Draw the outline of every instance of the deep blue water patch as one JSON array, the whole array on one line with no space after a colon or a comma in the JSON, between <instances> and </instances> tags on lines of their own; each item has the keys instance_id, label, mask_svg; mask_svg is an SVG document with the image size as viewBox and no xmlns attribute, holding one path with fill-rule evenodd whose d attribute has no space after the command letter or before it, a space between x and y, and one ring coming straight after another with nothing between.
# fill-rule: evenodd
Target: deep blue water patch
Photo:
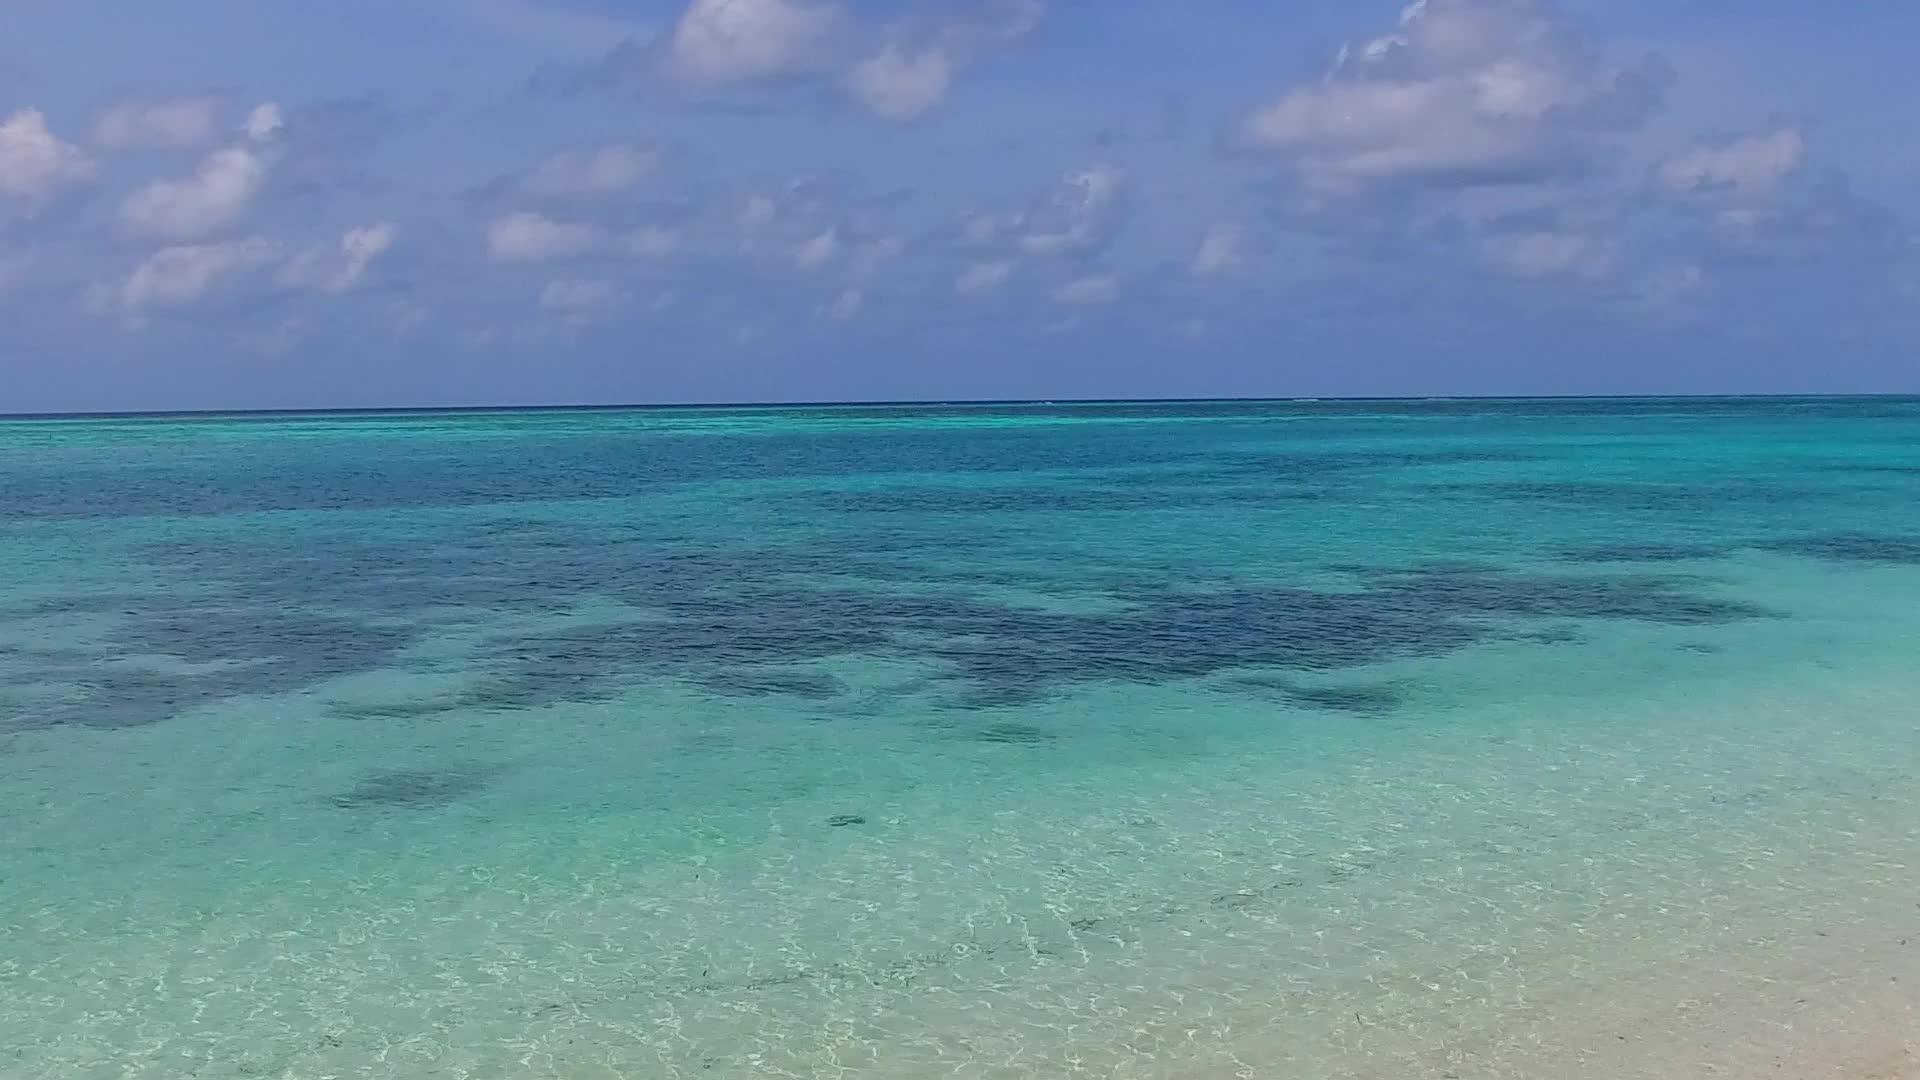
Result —
<instances>
[{"instance_id":1,"label":"deep blue water patch","mask_svg":"<svg viewBox=\"0 0 1920 1080\"><path fill-rule=\"evenodd\" d=\"M1033 747L1053 741L1056 737L1053 733L1033 725L1014 722L1000 722L986 725L974 731L973 738L977 741L990 744Z\"/></svg>"},{"instance_id":2,"label":"deep blue water patch","mask_svg":"<svg viewBox=\"0 0 1920 1080\"><path fill-rule=\"evenodd\" d=\"M1237 689L1273 695L1288 703L1302 708L1341 712L1365 716L1382 716L1392 713L1404 704L1406 694L1398 688L1385 683L1325 684L1311 684L1289 679L1255 675L1233 679L1229 685Z\"/></svg>"},{"instance_id":3,"label":"deep blue water patch","mask_svg":"<svg viewBox=\"0 0 1920 1080\"><path fill-rule=\"evenodd\" d=\"M52 549L80 518L101 541L99 574L70 596L14 603L7 617L105 615L118 625L98 644L6 647L13 680L79 686L77 695L0 724L145 724L232 696L305 690L344 676L408 666L414 649L448 631L480 640L473 654L439 658L475 670L472 690L410 703L334 703L335 716L401 721L469 710L604 699L648 680L671 679L726 697L786 696L851 710L853 694L806 665L854 654L930 669L936 703L1017 705L1096 681L1154 683L1249 671L1289 679L1300 695L1373 684L1358 668L1518 637L1565 642L1577 623L1608 620L1705 627L1769 614L1697 576L1603 572L1719 556L1821 521L1838 530L1880 520L1886 485L1813 483L1852 438L1865 448L1910 445L1913 402L1360 402L838 409L142 422L8 431L31 446L5 459L0 535ZM1920 541L1897 533L1840 532L1758 545L1839 563L1920 565ZM137 653L176 657L201 669L158 674L100 662ZM1336 560L1352 575L1350 592L1301 587ZM1554 574L1511 569L1544 551L1587 567ZM1070 611L999 602L1015 594L1077 603ZM1596 479L1593 448L1632 447ZM1717 453L1750 442L1767 455Z\"/></svg>"},{"instance_id":4,"label":"deep blue water patch","mask_svg":"<svg viewBox=\"0 0 1920 1080\"><path fill-rule=\"evenodd\" d=\"M78 696L43 706L0 726L47 727L67 724L104 728L132 727L165 721L189 710L240 696L273 694L303 689L335 677L383 668L393 664L413 634L401 627L336 616L314 615L262 605L241 607L153 601L150 608L124 620L106 638L98 654L69 649L37 657L42 680L77 686ZM125 656L167 656L199 666L196 671L150 670L109 662Z\"/></svg>"},{"instance_id":5,"label":"deep blue water patch","mask_svg":"<svg viewBox=\"0 0 1920 1080\"><path fill-rule=\"evenodd\" d=\"M1658 563L1695 561L1723 557L1730 549L1727 545L1675 542L1626 542L1568 549L1562 556L1566 561L1578 563Z\"/></svg>"},{"instance_id":6,"label":"deep blue water patch","mask_svg":"<svg viewBox=\"0 0 1920 1080\"><path fill-rule=\"evenodd\" d=\"M496 769L465 767L432 767L380 771L366 775L352 787L331 797L332 806L349 810L417 810L444 807L472 797L490 785L497 773Z\"/></svg>"},{"instance_id":7,"label":"deep blue water patch","mask_svg":"<svg viewBox=\"0 0 1920 1080\"><path fill-rule=\"evenodd\" d=\"M824 699L842 691L828 676L796 673L792 666L852 654L898 657L943 668L953 704L982 707L1023 704L1096 680L1155 683L1247 669L1325 673L1452 651L1541 620L1606 619L1707 626L1767 614L1758 607L1701 593L1697 577L1643 574L1549 575L1508 572L1484 562L1435 560L1408 567L1361 568L1365 587L1349 593L1219 582L1195 584L1143 573L1092 570L1113 610L1097 614L1039 610L996 603L970 588L854 589L820 584L843 554L834 544L738 549L663 546L618 535L602 544L585 528L511 533L510 550L486 550L487 539L371 545L357 555L294 556L274 545L250 563L241 548L226 550L225 578L195 556L193 572L216 583L226 601L167 608L161 601L127 619L111 638L115 648L227 665L193 674L91 674L86 700L49 709L47 722L147 724L234 694L273 694L394 665L443 604L461 603L501 612L610 596L656 614L647 619L489 638L476 658L490 674L475 690L423 706L419 715L474 709L526 708L608 698L647 678L680 678L726 696L783 694ZM364 612L360 618L314 613L307 607Z\"/></svg>"},{"instance_id":8,"label":"deep blue water patch","mask_svg":"<svg viewBox=\"0 0 1920 1080\"><path fill-rule=\"evenodd\" d=\"M1905 535L1886 535L1863 533L1843 533L1768 542L1762 546L1769 550L1841 563L1904 565L1920 565L1920 537Z\"/></svg>"},{"instance_id":9,"label":"deep blue water patch","mask_svg":"<svg viewBox=\"0 0 1920 1080\"><path fill-rule=\"evenodd\" d=\"M1642 513L1666 515L1697 514L1703 506L1756 509L1815 504L1826 497L1826 493L1816 488L1779 482L1761 483L1714 479L1695 482L1643 482L1572 480L1527 480L1433 486L1456 495L1475 495L1519 504L1540 503L1589 508L1614 513Z\"/></svg>"},{"instance_id":10,"label":"deep blue water patch","mask_svg":"<svg viewBox=\"0 0 1920 1080\"><path fill-rule=\"evenodd\" d=\"M848 691L844 682L827 673L748 667L742 667L709 675L700 684L709 691L728 696L785 696L824 700L839 697Z\"/></svg>"}]
</instances>

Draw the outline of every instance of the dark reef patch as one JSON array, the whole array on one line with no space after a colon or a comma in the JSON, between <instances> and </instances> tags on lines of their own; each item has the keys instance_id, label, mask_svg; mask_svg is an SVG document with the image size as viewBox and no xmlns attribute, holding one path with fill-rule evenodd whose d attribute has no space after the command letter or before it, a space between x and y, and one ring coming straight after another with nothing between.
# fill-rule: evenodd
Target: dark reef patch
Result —
<instances>
[{"instance_id":1,"label":"dark reef patch","mask_svg":"<svg viewBox=\"0 0 1920 1080\"><path fill-rule=\"evenodd\" d=\"M456 709L528 708L611 697L639 680L674 677L731 696L787 695L825 701L846 691L837 679L794 666L854 653L940 663L955 705L979 708L1028 704L1076 684L1104 680L1153 683L1245 670L1324 674L1393 660L1441 654L1485 640L1528 632L1525 622L1603 618L1697 627L1765 616L1760 608L1700 592L1701 579L1683 575L1515 573L1480 562L1430 562L1407 568L1360 568L1361 589L1338 592L1205 580L1170 586L1166 577L1100 567L1089 572L1115 610L1089 613L1025 608L994 602L972 585L858 589L822 584L841 551L827 544L804 551L686 551L625 561L583 534L532 554L557 566L524 560L515 578L490 586L490 609L566 602L591 590L650 612L646 619L487 639L474 659L496 673L471 692L421 707L420 715ZM186 675L64 672L90 689L87 701L55 708L57 722L148 723L230 695L295 690L341 675L388 667L430 622L434 597L383 594L372 620L306 613L297 603L360 597L364 585L329 576L319 580L288 577L255 601L141 612L115 632L114 644L126 650L241 663ZM1391 707L1382 693L1303 684L1291 688L1299 705L1367 713ZM342 705L341 713L372 716L381 707ZM476 580L454 561L450 577Z\"/></svg>"},{"instance_id":2,"label":"dark reef patch","mask_svg":"<svg viewBox=\"0 0 1920 1080\"><path fill-rule=\"evenodd\" d=\"M416 700L364 701L331 701L327 708L330 715L351 719L408 721L441 717L460 711L466 703L461 699L424 698Z\"/></svg>"},{"instance_id":3,"label":"dark reef patch","mask_svg":"<svg viewBox=\"0 0 1920 1080\"><path fill-rule=\"evenodd\" d=\"M1769 610L1740 601L1717 598L1690 591L1705 582L1701 578L1678 575L1626 574L1567 576L1477 571L1427 571L1404 576L1395 591L1408 609L1421 610L1438 619L1477 614L1532 618L1609 619L1679 625L1712 625L1770 616Z\"/></svg>"},{"instance_id":4,"label":"dark reef patch","mask_svg":"<svg viewBox=\"0 0 1920 1080\"><path fill-rule=\"evenodd\" d=\"M1701 506L1734 507L1754 509L1789 507L1824 499L1828 493L1816 488L1749 482L1721 482L1665 483L1581 480L1523 480L1443 485L1448 492L1495 500L1601 509L1611 513L1639 513L1664 517L1699 513Z\"/></svg>"},{"instance_id":5,"label":"dark reef patch","mask_svg":"<svg viewBox=\"0 0 1920 1080\"><path fill-rule=\"evenodd\" d=\"M330 802L336 807L353 810L409 809L430 809L452 805L482 791L492 782L497 770L454 767L379 771L366 776L350 789L330 798Z\"/></svg>"},{"instance_id":6,"label":"dark reef patch","mask_svg":"<svg viewBox=\"0 0 1920 1080\"><path fill-rule=\"evenodd\" d=\"M100 728L126 728L161 722L192 709L239 696L275 694L300 689L333 677L388 666L413 635L395 626L265 607L199 604L188 601L172 608L136 613L106 636L102 653L44 658L43 678L80 687L80 695L41 711L30 726L76 725ZM111 665L102 661L126 655L162 655L205 666L197 671L152 671Z\"/></svg>"},{"instance_id":7,"label":"dark reef patch","mask_svg":"<svg viewBox=\"0 0 1920 1080\"><path fill-rule=\"evenodd\" d=\"M1699 627L1767 615L1681 575L1512 572L1493 562L1438 561L1401 567L1353 566L1350 591L1263 584L1298 569L1282 535L1243 577L1203 545L1179 545L1176 527L1215 504L1251 506L1378 491L1386 470L1557 459L1565 444L1537 452L1528 426L1491 445L1474 445L1488 416L1532 422L1531 405L1398 403L1391 410L1473 424L1469 439L1378 416L1380 403L1305 408L1371 443L1328 444L1295 406L1199 405L1197 421L1130 425L1122 438L1090 437L1083 425L911 425L913 410L875 410L875 428L858 430L859 410L821 412L821 425L767 422L777 435L706 431L689 437L648 417L583 431L572 418L503 417L450 442L367 429L315 453L301 438L212 440L195 452L147 468L143 451L24 490L0 514L19 521L167 514L168 523L127 541L127 554L182 590L37 601L36 612L103 611L120 620L95 652L31 658L35 680L79 688L24 723L146 724L237 695L275 695L402 664L411 649L445 629L474 644L470 662L491 676L466 693L415 704L333 704L335 715L408 721L460 709L504 709L606 699L638 683L663 677L733 697L843 698L848 688L807 666L846 654L933 665L941 699L970 707L1018 706L1094 681L1153 683L1237 673L1271 673L1301 705L1364 714L1392 709L1391 688L1343 685L1341 672L1518 636L1566 635L1556 622L1607 619ZM1538 500L1590 510L1675 513L1715 505L1789 504L1803 492L1783 487L1547 480L1422 486L1410 490ZM1175 510L1137 545L1049 532L1048 513ZM1852 536L1797 542L1801 553L1854 562L1920 562L1920 541ZM1672 562L1717 549L1647 543L1569 553L1587 563ZM118 670L97 661L135 653L167 655L207 667L165 674ZM1089 600L1078 611L1022 607L993 599L1004 589ZM1259 514L1263 523L1301 522L1300 561L1338 554L1312 544L1310 515ZM1567 404L1565 416L1641 416L1664 406ZM1165 416L1148 407L1075 406L1072 418ZM1502 551L1496 534L1472 554ZM275 510L356 512L276 516Z\"/></svg>"},{"instance_id":8,"label":"dark reef patch","mask_svg":"<svg viewBox=\"0 0 1920 1080\"><path fill-rule=\"evenodd\" d=\"M1009 722L988 725L975 731L973 737L976 741L992 744L1024 746L1040 746L1052 741L1057 737L1052 733L1031 725Z\"/></svg>"},{"instance_id":9,"label":"dark reef patch","mask_svg":"<svg viewBox=\"0 0 1920 1080\"><path fill-rule=\"evenodd\" d=\"M1724 556L1730 549L1723 545L1678 543L1648 543L1626 543L1571 549L1563 553L1562 558L1567 561L1583 563L1657 563L1694 561Z\"/></svg>"},{"instance_id":10,"label":"dark reef patch","mask_svg":"<svg viewBox=\"0 0 1920 1080\"><path fill-rule=\"evenodd\" d=\"M715 674L702 679L700 685L706 689L727 696L790 696L821 700L839 697L847 692L847 686L840 680L825 673L768 669L739 668Z\"/></svg>"},{"instance_id":11,"label":"dark reef patch","mask_svg":"<svg viewBox=\"0 0 1920 1080\"><path fill-rule=\"evenodd\" d=\"M1314 685L1276 677L1250 676L1233 680L1231 685L1255 691L1272 693L1288 703L1304 708L1341 712L1367 716L1381 716L1389 714L1404 705L1404 694L1393 686L1382 684Z\"/></svg>"},{"instance_id":12,"label":"dark reef patch","mask_svg":"<svg viewBox=\"0 0 1920 1080\"><path fill-rule=\"evenodd\" d=\"M1844 563L1900 565L1920 565L1920 537L1861 533L1841 533L1769 542L1761 545L1766 550Z\"/></svg>"},{"instance_id":13,"label":"dark reef patch","mask_svg":"<svg viewBox=\"0 0 1920 1080\"><path fill-rule=\"evenodd\" d=\"M1878 475L1920 478L1920 465L1885 463L1831 463L1821 466L1821 471L1841 474Z\"/></svg>"}]
</instances>

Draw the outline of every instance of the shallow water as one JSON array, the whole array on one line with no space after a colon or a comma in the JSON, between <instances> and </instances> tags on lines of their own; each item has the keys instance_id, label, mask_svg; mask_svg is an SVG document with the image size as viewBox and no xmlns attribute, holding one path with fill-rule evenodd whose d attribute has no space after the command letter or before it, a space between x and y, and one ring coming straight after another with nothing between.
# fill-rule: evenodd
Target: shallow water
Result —
<instances>
[{"instance_id":1,"label":"shallow water","mask_svg":"<svg viewBox=\"0 0 1920 1080\"><path fill-rule=\"evenodd\" d=\"M1920 401L1777 399L591 411L15 421L0 430L0 882L0 1075L41 1076L1524 1076L1567 1031L1645 1030L1648 1010L1820 967L1835 941L1909 929L1919 848Z\"/></svg>"}]
</instances>

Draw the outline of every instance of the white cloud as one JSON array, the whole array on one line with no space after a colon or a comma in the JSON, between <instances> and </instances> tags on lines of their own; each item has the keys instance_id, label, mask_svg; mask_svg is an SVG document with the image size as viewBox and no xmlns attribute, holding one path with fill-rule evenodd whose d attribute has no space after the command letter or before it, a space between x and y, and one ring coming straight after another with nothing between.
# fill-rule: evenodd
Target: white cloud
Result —
<instances>
[{"instance_id":1,"label":"white cloud","mask_svg":"<svg viewBox=\"0 0 1920 1080\"><path fill-rule=\"evenodd\" d=\"M853 276L862 278L869 277L885 265L905 252L908 245L906 238L897 234L889 233L859 245L849 256L848 271Z\"/></svg>"},{"instance_id":2,"label":"white cloud","mask_svg":"<svg viewBox=\"0 0 1920 1080\"><path fill-rule=\"evenodd\" d=\"M1242 230L1238 225L1222 221L1210 227L1203 237L1190 265L1190 272L1196 276L1207 276L1216 274L1237 265L1241 260Z\"/></svg>"},{"instance_id":3,"label":"white cloud","mask_svg":"<svg viewBox=\"0 0 1920 1080\"><path fill-rule=\"evenodd\" d=\"M256 142L267 142L279 135L285 129L285 118L283 109L277 103L267 102L259 105L250 111L242 128L248 138Z\"/></svg>"},{"instance_id":4,"label":"white cloud","mask_svg":"<svg viewBox=\"0 0 1920 1080\"><path fill-rule=\"evenodd\" d=\"M908 14L882 33L883 44L847 68L840 77L841 87L853 100L881 118L904 121L918 118L944 102L957 76L988 50L1007 45L1029 34L1040 22L1045 6L1038 0L979 0L965 5L947 5L944 18L916 19Z\"/></svg>"},{"instance_id":5,"label":"white cloud","mask_svg":"<svg viewBox=\"0 0 1920 1080\"><path fill-rule=\"evenodd\" d=\"M626 235L624 246L627 253L643 258L656 259L673 255L680 247L680 237L674 231L655 226L643 226Z\"/></svg>"},{"instance_id":6,"label":"white cloud","mask_svg":"<svg viewBox=\"0 0 1920 1080\"><path fill-rule=\"evenodd\" d=\"M558 7L544 0L447 0L441 6L450 12L492 29L522 49L530 45L572 53L590 55L604 51L608 42L643 37L653 29L647 22L574 7Z\"/></svg>"},{"instance_id":7,"label":"white cloud","mask_svg":"<svg viewBox=\"0 0 1920 1080\"><path fill-rule=\"evenodd\" d=\"M694 86L717 87L820 70L832 62L829 54L843 16L838 7L799 0L693 0L674 27L666 45L666 64L669 75Z\"/></svg>"},{"instance_id":8,"label":"white cloud","mask_svg":"<svg viewBox=\"0 0 1920 1080\"><path fill-rule=\"evenodd\" d=\"M801 270L812 271L823 268L835 258L839 250L840 244L837 230L829 228L808 240L800 246L794 257L795 266Z\"/></svg>"},{"instance_id":9,"label":"white cloud","mask_svg":"<svg viewBox=\"0 0 1920 1080\"><path fill-rule=\"evenodd\" d=\"M298 316L288 316L267 331L237 335L235 341L239 347L262 356L281 356L290 352L298 343L306 321Z\"/></svg>"},{"instance_id":10,"label":"white cloud","mask_svg":"<svg viewBox=\"0 0 1920 1080\"><path fill-rule=\"evenodd\" d=\"M28 255L0 256L0 293L5 292L27 276L33 265L33 257Z\"/></svg>"},{"instance_id":11,"label":"white cloud","mask_svg":"<svg viewBox=\"0 0 1920 1080\"><path fill-rule=\"evenodd\" d=\"M540 213L523 211L509 214L497 219L489 226L486 239L490 257L500 261L541 261L571 259L596 255L662 259L674 254L680 247L680 236L674 231L656 226L642 226L625 233L616 233L598 223L557 219Z\"/></svg>"},{"instance_id":12,"label":"white cloud","mask_svg":"<svg viewBox=\"0 0 1920 1080\"><path fill-rule=\"evenodd\" d=\"M216 137L214 118L217 103L211 98L197 97L145 102L141 101L122 102L103 111L95 120L93 141L106 150L149 149L189 149L211 143Z\"/></svg>"},{"instance_id":13,"label":"white cloud","mask_svg":"<svg viewBox=\"0 0 1920 1080\"><path fill-rule=\"evenodd\" d=\"M739 216L739 223L742 230L748 232L754 232L772 223L777 216L778 208L776 201L770 196L763 193L755 193L748 196L743 203Z\"/></svg>"},{"instance_id":14,"label":"white cloud","mask_svg":"<svg viewBox=\"0 0 1920 1080\"><path fill-rule=\"evenodd\" d=\"M1287 157L1313 186L1336 193L1375 183L1417 179L1456 187L1531 179L1582 165L1591 147L1584 141L1604 129L1637 123L1658 102L1660 73L1656 67L1630 71L1600 63L1546 0L1416 0L1403 11L1397 30L1357 47L1346 47L1324 80L1291 91L1244 116L1239 133L1243 146Z\"/></svg>"},{"instance_id":15,"label":"white cloud","mask_svg":"<svg viewBox=\"0 0 1920 1080\"><path fill-rule=\"evenodd\" d=\"M529 194L545 198L576 198L614 195L629 190L658 170L662 160L658 150L627 144L615 144L588 151L571 151L554 154L541 163L526 180L524 185Z\"/></svg>"},{"instance_id":16,"label":"white cloud","mask_svg":"<svg viewBox=\"0 0 1920 1080\"><path fill-rule=\"evenodd\" d=\"M495 220L487 232L488 253L498 261L536 261L579 257L601 249L608 239L604 230L595 225L560 221L533 212L517 212Z\"/></svg>"},{"instance_id":17,"label":"white cloud","mask_svg":"<svg viewBox=\"0 0 1920 1080\"><path fill-rule=\"evenodd\" d=\"M370 264L391 249L397 235L397 227L390 223L380 223L374 225L353 229L344 234L341 241L341 250L346 262L341 273L330 282L331 287L339 290L351 287L359 281Z\"/></svg>"},{"instance_id":18,"label":"white cloud","mask_svg":"<svg viewBox=\"0 0 1920 1080\"><path fill-rule=\"evenodd\" d=\"M126 224L137 231L175 239L190 239L213 233L237 220L261 190L268 170L265 161L252 151L236 146L215 151L204 159L193 176L184 179L155 181L129 195L122 204L121 215Z\"/></svg>"},{"instance_id":19,"label":"white cloud","mask_svg":"<svg viewBox=\"0 0 1920 1080\"><path fill-rule=\"evenodd\" d=\"M973 264L961 273L955 283L955 291L962 295L976 295L997 289L1010 279L1017 266L1012 260L1000 260Z\"/></svg>"},{"instance_id":20,"label":"white cloud","mask_svg":"<svg viewBox=\"0 0 1920 1080\"><path fill-rule=\"evenodd\" d=\"M1055 299L1064 304L1087 306L1104 305L1113 301L1118 297L1119 283L1115 276L1108 274L1081 277L1067 283L1055 291Z\"/></svg>"},{"instance_id":21,"label":"white cloud","mask_svg":"<svg viewBox=\"0 0 1920 1080\"><path fill-rule=\"evenodd\" d=\"M1659 171L1659 180L1666 189L1678 193L1717 191L1750 194L1768 192L1800 167L1807 151L1804 136L1797 128L1787 127L1770 132L1743 136L1725 142L1701 144L1663 163Z\"/></svg>"},{"instance_id":22,"label":"white cloud","mask_svg":"<svg viewBox=\"0 0 1920 1080\"><path fill-rule=\"evenodd\" d=\"M424 324L431 314L431 309L415 301L403 299L396 299L387 306L388 323L396 335L403 336L410 334Z\"/></svg>"},{"instance_id":23,"label":"white cloud","mask_svg":"<svg viewBox=\"0 0 1920 1080\"><path fill-rule=\"evenodd\" d=\"M973 247L982 247L991 245L1018 229L1026 218L1020 213L993 213L975 211L967 214L961 224L961 243Z\"/></svg>"},{"instance_id":24,"label":"white cloud","mask_svg":"<svg viewBox=\"0 0 1920 1080\"><path fill-rule=\"evenodd\" d=\"M1016 242L1027 254L1044 257L1056 256L1092 250L1105 241L1116 219L1124 178L1117 169L1102 164L1067 174L1059 183L1049 198L1024 219L1025 230Z\"/></svg>"},{"instance_id":25,"label":"white cloud","mask_svg":"<svg viewBox=\"0 0 1920 1080\"><path fill-rule=\"evenodd\" d=\"M864 307L865 298L862 290L849 288L840 293L833 302L824 309L823 313L828 317L838 321L845 321L854 318Z\"/></svg>"},{"instance_id":26,"label":"white cloud","mask_svg":"<svg viewBox=\"0 0 1920 1080\"><path fill-rule=\"evenodd\" d=\"M29 200L41 199L63 186L86 178L92 173L92 163L79 148L58 138L49 130L44 115L36 109L21 109L0 122L0 195Z\"/></svg>"},{"instance_id":27,"label":"white cloud","mask_svg":"<svg viewBox=\"0 0 1920 1080\"><path fill-rule=\"evenodd\" d=\"M847 92L877 115L890 119L907 120L923 115L944 100L950 88L955 68L953 59L937 48L911 53L897 46L890 45L851 68L843 80Z\"/></svg>"},{"instance_id":28,"label":"white cloud","mask_svg":"<svg viewBox=\"0 0 1920 1080\"><path fill-rule=\"evenodd\" d=\"M1659 270L1647 276L1637 287L1638 299L1649 308L1665 308L1677 304L1703 288L1707 282L1706 272L1698 264L1688 264Z\"/></svg>"},{"instance_id":29,"label":"white cloud","mask_svg":"<svg viewBox=\"0 0 1920 1080\"><path fill-rule=\"evenodd\" d=\"M276 257L277 247L269 241L258 236L215 244L171 246L157 251L134 270L119 290L117 297L120 306L130 312L159 307L176 307L188 305L200 299L219 282L236 273L265 265Z\"/></svg>"},{"instance_id":30,"label":"white cloud","mask_svg":"<svg viewBox=\"0 0 1920 1080\"><path fill-rule=\"evenodd\" d=\"M824 0L691 0L660 45L643 55L644 67L685 89L700 92L802 79L835 84L852 100L879 117L900 121L920 117L945 100L957 75L984 52L1022 38L1038 24L1043 8L1040 0L982 0L934 5L883 5Z\"/></svg>"},{"instance_id":31,"label":"white cloud","mask_svg":"<svg viewBox=\"0 0 1920 1080\"><path fill-rule=\"evenodd\" d=\"M1490 237L1483 241L1483 253L1496 267L1515 276L1533 278L1573 275L1595 278L1605 275L1613 266L1613 253L1608 245L1587 234L1577 232L1543 230L1512 235Z\"/></svg>"},{"instance_id":32,"label":"white cloud","mask_svg":"<svg viewBox=\"0 0 1920 1080\"><path fill-rule=\"evenodd\" d=\"M594 279L557 279L548 283L539 296L538 305L541 310L560 315L568 325L578 327L624 304L625 293L613 282Z\"/></svg>"},{"instance_id":33,"label":"white cloud","mask_svg":"<svg viewBox=\"0 0 1920 1080\"><path fill-rule=\"evenodd\" d=\"M361 281L371 264L391 249L397 236L397 227L390 223L379 223L346 231L332 250L317 248L299 256L282 267L277 276L282 285L336 293L349 291Z\"/></svg>"}]
</instances>

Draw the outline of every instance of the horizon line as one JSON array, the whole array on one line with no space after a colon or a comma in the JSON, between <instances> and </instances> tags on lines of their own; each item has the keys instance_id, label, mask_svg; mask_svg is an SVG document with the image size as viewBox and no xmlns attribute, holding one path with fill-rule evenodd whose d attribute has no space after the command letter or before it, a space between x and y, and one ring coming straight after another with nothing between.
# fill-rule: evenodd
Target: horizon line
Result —
<instances>
[{"instance_id":1,"label":"horizon line","mask_svg":"<svg viewBox=\"0 0 1920 1080\"><path fill-rule=\"evenodd\" d=\"M1920 398L1920 393L1755 393L1356 395L1304 396L1223 396L1115 398L1084 397L1018 398L949 398L765 400L662 402L353 406L121 410L77 410L0 412L0 422L47 420L283 417L551 412L902 408L1063 407L1113 405L1291 404L1604 401L1894 400Z\"/></svg>"}]
</instances>

